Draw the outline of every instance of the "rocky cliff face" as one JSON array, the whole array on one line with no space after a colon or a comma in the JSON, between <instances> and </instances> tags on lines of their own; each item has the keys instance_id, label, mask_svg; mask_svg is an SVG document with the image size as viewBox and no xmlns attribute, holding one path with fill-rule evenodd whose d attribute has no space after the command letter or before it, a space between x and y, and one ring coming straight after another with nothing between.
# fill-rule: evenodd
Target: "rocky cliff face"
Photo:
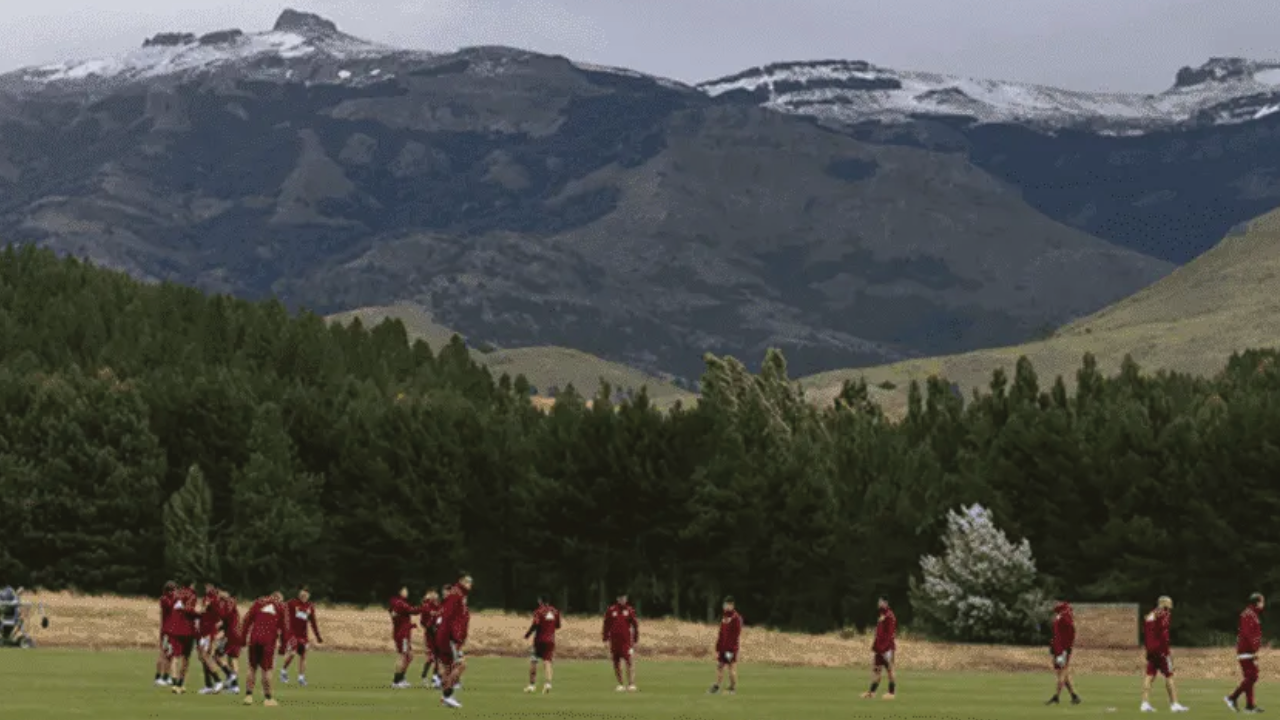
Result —
<instances>
[{"instance_id":1,"label":"rocky cliff face","mask_svg":"<svg viewBox=\"0 0 1280 720\"><path fill-rule=\"evenodd\" d=\"M473 48L445 55L387 48L344 35L324 18L286 12L271 32L223 35L214 44L181 30L158 36L127 58L28 69L0 77L0 237L76 253L147 279L168 279L252 297L270 294L324 312L410 300L430 309L438 321L496 345L563 344L652 370L695 376L705 351L758 358L770 344L785 349L797 373L1012 342L1107 304L1165 275L1172 265L1100 240L1039 213L1014 187L983 168L963 131L947 128L956 147L818 124L664 80L507 48Z\"/></svg>"}]
</instances>

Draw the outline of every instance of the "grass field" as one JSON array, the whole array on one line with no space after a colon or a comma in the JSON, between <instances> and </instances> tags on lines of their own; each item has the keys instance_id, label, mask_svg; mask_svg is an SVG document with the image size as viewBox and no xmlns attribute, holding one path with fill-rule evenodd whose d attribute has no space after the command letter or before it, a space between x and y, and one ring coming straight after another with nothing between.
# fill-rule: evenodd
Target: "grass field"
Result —
<instances>
[{"instance_id":1,"label":"grass field","mask_svg":"<svg viewBox=\"0 0 1280 720\"><path fill-rule=\"evenodd\" d=\"M1025 355L1032 361L1043 387L1047 388L1061 374L1071 390L1084 353L1093 352L1103 373L1116 374L1125 355L1130 354L1146 371L1169 370L1205 376L1217 374L1233 351L1280 346L1280 295L1275 289L1280 270L1280 209L1257 218L1200 257L1147 288L1092 315L1068 324L1045 341L866 368L837 370L803 378L802 383L816 402L831 402L844 380L865 377L870 384L893 383L897 389L877 397L892 417L905 413L906 390L911 380L923 381L936 373L958 384L968 397L971 387L985 388L997 366L1011 374L1019 356Z\"/></svg>"},{"instance_id":2,"label":"grass field","mask_svg":"<svg viewBox=\"0 0 1280 720\"><path fill-rule=\"evenodd\" d=\"M266 713L282 717L329 719L457 714L485 718L588 718L642 720L828 720L858 718L1029 720L1040 718L1137 715L1139 677L1080 677L1076 682L1085 702L1079 706L1044 707L1042 703L1052 691L1051 674L902 673L895 702L859 699L867 680L866 668L793 668L746 663L741 666L739 692L734 696L706 694L715 671L709 663L658 661L637 663L637 694L616 694L611 669L605 661L557 662L554 689L550 695L524 695L528 662L518 658L478 658L471 661L459 698L464 708L452 711L438 705L439 693L420 687L399 691L390 689L391 656L315 652L308 668L309 688L277 684L278 708L241 707L241 697L177 695L151 685L154 655L139 651L38 650L0 652L0 677L4 678L3 706L6 717L34 720L89 717L101 720L170 717L198 720ZM1196 713L1226 713L1220 697L1230 690L1231 681L1182 680L1179 699ZM1168 711L1162 690L1153 703L1161 712ZM1267 688L1263 686L1261 703L1264 707Z\"/></svg>"},{"instance_id":3,"label":"grass field","mask_svg":"<svg viewBox=\"0 0 1280 720\"><path fill-rule=\"evenodd\" d=\"M544 395L553 387L563 388L571 384L588 398L595 394L602 378L615 388L631 388L638 392L641 387L647 387L651 399L660 407L668 407L679 399L687 403L697 398L694 394L679 388L662 378L652 376L638 370L574 349L552 346L537 346L518 348L500 348L487 353L472 347L472 356L478 362L489 367L495 375L506 373L512 377L522 374ZM329 316L329 320L348 324L357 316L366 327L372 327L387 318L401 319L412 340L423 339L437 352L456 332L435 322L430 313L416 306L408 305L362 308Z\"/></svg>"}]
</instances>

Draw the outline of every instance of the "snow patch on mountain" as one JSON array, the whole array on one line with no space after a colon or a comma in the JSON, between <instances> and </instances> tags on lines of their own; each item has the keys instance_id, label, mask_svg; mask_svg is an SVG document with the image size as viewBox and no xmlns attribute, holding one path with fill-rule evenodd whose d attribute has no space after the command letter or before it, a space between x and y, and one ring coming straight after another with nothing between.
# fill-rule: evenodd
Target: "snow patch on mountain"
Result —
<instances>
[{"instance_id":1,"label":"snow patch on mountain","mask_svg":"<svg viewBox=\"0 0 1280 720\"><path fill-rule=\"evenodd\" d=\"M1132 134L1180 124L1223 124L1250 121L1271 114L1263 110L1280 102L1280 62L1262 62L1233 58L1214 58L1200 67L1180 69L1174 87L1156 94L1082 92L1031 84L975 79L929 72L896 71L861 61L827 61L778 63L697 85L713 97L735 92L750 94L766 107L837 123L898 122L921 116L961 116L983 123L1017 123L1049 128L1081 127L1113 134Z\"/></svg>"}]
</instances>

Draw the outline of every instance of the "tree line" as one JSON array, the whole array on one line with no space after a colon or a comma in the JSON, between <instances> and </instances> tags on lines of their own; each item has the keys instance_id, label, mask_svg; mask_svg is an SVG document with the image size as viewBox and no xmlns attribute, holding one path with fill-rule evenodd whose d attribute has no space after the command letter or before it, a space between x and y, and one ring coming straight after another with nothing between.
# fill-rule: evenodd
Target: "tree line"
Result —
<instances>
[{"instance_id":1,"label":"tree line","mask_svg":"<svg viewBox=\"0 0 1280 720\"><path fill-rule=\"evenodd\" d=\"M341 326L306 312L292 315L277 301L249 302L165 283L149 284L38 249L10 247L0 257L0 580L26 586L150 594L175 573L201 572L246 595L307 582L315 595L340 602L380 603L404 583L419 591L466 567L477 579L474 606L526 610L538 593L548 593L568 612L595 612L624 587L645 614L707 619L724 593L733 594L755 624L815 632L874 623L876 596L888 594L905 624L913 618L907 591L923 556L939 554L948 510L979 502L1011 538L1029 540L1045 587L1076 602L1149 602L1162 593L1178 599L1177 642L1206 643L1231 630L1242 597L1275 586L1280 550L1280 373L1271 349L1238 353L1215 378L1143 372L1129 359L1109 378L1085 355L1072 394L1060 378L1045 385L1024 357L1011 377L997 369L985 391L961 398L942 377L910 386L906 419L890 423L861 383L847 383L833 407L816 407L789 378L782 353L769 351L756 374L734 359L707 356L698 404L659 412L643 391L615 403L612 388L562 389L549 413L532 408L525 378L493 377L456 337L441 349L411 341L399 321Z\"/></svg>"}]
</instances>

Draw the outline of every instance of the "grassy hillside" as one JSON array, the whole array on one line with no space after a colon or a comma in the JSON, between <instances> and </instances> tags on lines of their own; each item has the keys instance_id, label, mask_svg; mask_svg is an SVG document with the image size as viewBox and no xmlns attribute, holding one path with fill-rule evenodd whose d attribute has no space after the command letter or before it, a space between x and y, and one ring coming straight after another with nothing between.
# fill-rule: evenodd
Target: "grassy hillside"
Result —
<instances>
[{"instance_id":1,"label":"grassy hillside","mask_svg":"<svg viewBox=\"0 0 1280 720\"><path fill-rule=\"evenodd\" d=\"M472 347L473 357L490 368L496 375L506 373L513 377L522 373L537 388L539 395L546 396L552 388L563 388L570 384L587 396L594 394L602 378L615 388L631 388L637 391L647 385L651 399L660 406L668 406L677 400L692 401L696 395L679 388L662 378L573 349L550 346L516 348L498 348L488 352ZM373 326L388 318L400 319L413 339L422 338L435 350L446 344L455 332L436 322L428 311L412 304L362 308L332 315L328 319L346 324L358 317L365 326Z\"/></svg>"},{"instance_id":2,"label":"grassy hillside","mask_svg":"<svg viewBox=\"0 0 1280 720\"><path fill-rule=\"evenodd\" d=\"M1071 389L1083 354L1093 352L1103 372L1115 373L1127 352L1147 371L1163 369L1205 375L1217 372L1233 351L1280 345L1280 293L1276 281L1280 268L1280 209L1262 216L1238 228L1209 252L1144 290L1101 311L1067 325L1044 341L879 366L830 371L801 380L817 402L830 402L844 380L865 376L870 384L892 383L896 388L880 396L890 414L904 413L907 384L913 379L921 381L937 373L960 385L967 396L971 387L987 385L994 369L1003 366L1011 375L1018 356L1028 355L1045 386L1061 373Z\"/></svg>"}]
</instances>

